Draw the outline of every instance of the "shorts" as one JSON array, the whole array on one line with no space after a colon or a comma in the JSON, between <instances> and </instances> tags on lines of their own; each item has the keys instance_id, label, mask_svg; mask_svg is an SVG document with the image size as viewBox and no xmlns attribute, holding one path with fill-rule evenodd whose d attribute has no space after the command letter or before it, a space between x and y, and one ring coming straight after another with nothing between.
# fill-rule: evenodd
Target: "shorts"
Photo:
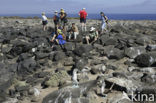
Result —
<instances>
[{"instance_id":1,"label":"shorts","mask_svg":"<svg viewBox=\"0 0 156 103\"><path fill-rule=\"evenodd\" d=\"M89 39L90 42L94 40L95 38L95 36L92 36L88 35L86 36L90 38Z\"/></svg>"},{"instance_id":2,"label":"shorts","mask_svg":"<svg viewBox=\"0 0 156 103\"><path fill-rule=\"evenodd\" d=\"M102 27L101 25L102 30L106 28L106 23L102 23Z\"/></svg>"},{"instance_id":3,"label":"shorts","mask_svg":"<svg viewBox=\"0 0 156 103\"><path fill-rule=\"evenodd\" d=\"M59 24L59 21L54 21L54 24L57 25Z\"/></svg>"},{"instance_id":4,"label":"shorts","mask_svg":"<svg viewBox=\"0 0 156 103\"><path fill-rule=\"evenodd\" d=\"M86 23L86 18L80 18L80 23Z\"/></svg>"},{"instance_id":5,"label":"shorts","mask_svg":"<svg viewBox=\"0 0 156 103\"><path fill-rule=\"evenodd\" d=\"M91 36L89 36L90 40L88 41L94 41L95 37Z\"/></svg>"},{"instance_id":6,"label":"shorts","mask_svg":"<svg viewBox=\"0 0 156 103\"><path fill-rule=\"evenodd\" d=\"M47 25L48 23L48 21L42 21L43 26L44 25Z\"/></svg>"}]
</instances>

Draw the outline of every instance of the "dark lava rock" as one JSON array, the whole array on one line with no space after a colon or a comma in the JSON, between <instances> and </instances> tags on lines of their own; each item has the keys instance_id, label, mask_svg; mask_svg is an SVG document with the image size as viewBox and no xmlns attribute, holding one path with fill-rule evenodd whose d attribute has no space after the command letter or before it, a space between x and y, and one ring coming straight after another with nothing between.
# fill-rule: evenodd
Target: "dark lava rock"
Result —
<instances>
[{"instance_id":1,"label":"dark lava rock","mask_svg":"<svg viewBox=\"0 0 156 103\"><path fill-rule=\"evenodd\" d=\"M156 45L147 45L146 50L151 51L156 51Z\"/></svg>"},{"instance_id":2,"label":"dark lava rock","mask_svg":"<svg viewBox=\"0 0 156 103\"><path fill-rule=\"evenodd\" d=\"M4 46L3 44L1 51L2 49L2 53L6 53L11 52L9 51L13 48L12 47L11 45L6 45Z\"/></svg>"},{"instance_id":3,"label":"dark lava rock","mask_svg":"<svg viewBox=\"0 0 156 103\"><path fill-rule=\"evenodd\" d=\"M4 91L11 86L12 82L11 83L13 76L14 78L14 73L10 72L8 68L6 67L8 66L3 63L0 63L0 90Z\"/></svg>"},{"instance_id":4,"label":"dark lava rock","mask_svg":"<svg viewBox=\"0 0 156 103\"><path fill-rule=\"evenodd\" d=\"M38 72L40 73L36 73L34 76L34 77L39 78L43 78L48 76L49 75L51 74L48 72Z\"/></svg>"},{"instance_id":5,"label":"dark lava rock","mask_svg":"<svg viewBox=\"0 0 156 103\"><path fill-rule=\"evenodd\" d=\"M67 42L65 45L65 50L68 51L73 51L75 48L75 44L71 42Z\"/></svg>"},{"instance_id":6,"label":"dark lava rock","mask_svg":"<svg viewBox=\"0 0 156 103\"><path fill-rule=\"evenodd\" d=\"M16 41L15 42L11 50L10 49L10 54L14 56L20 55L21 54L27 52L33 48L33 44L31 44L31 43L18 40Z\"/></svg>"},{"instance_id":7,"label":"dark lava rock","mask_svg":"<svg viewBox=\"0 0 156 103\"><path fill-rule=\"evenodd\" d=\"M27 91L31 88L28 86L15 86L15 90L18 92L25 91Z\"/></svg>"},{"instance_id":8,"label":"dark lava rock","mask_svg":"<svg viewBox=\"0 0 156 103\"><path fill-rule=\"evenodd\" d=\"M79 56L85 56L89 55L90 51L94 50L92 49L94 48L90 45L83 44L85 45L81 45L81 46L76 48L74 51L75 54Z\"/></svg>"},{"instance_id":9,"label":"dark lava rock","mask_svg":"<svg viewBox=\"0 0 156 103\"><path fill-rule=\"evenodd\" d=\"M143 46L151 43L153 41L148 37L142 36L144 37L140 37L136 39L138 40L134 41L139 45Z\"/></svg>"},{"instance_id":10,"label":"dark lava rock","mask_svg":"<svg viewBox=\"0 0 156 103\"><path fill-rule=\"evenodd\" d=\"M81 69L80 70L84 68L84 66L86 66L88 62L88 59L84 58L85 59L79 59L75 61L75 68Z\"/></svg>"},{"instance_id":11,"label":"dark lava rock","mask_svg":"<svg viewBox=\"0 0 156 103\"><path fill-rule=\"evenodd\" d=\"M3 103L6 99L6 93L5 93L1 91L0 92L0 103Z\"/></svg>"},{"instance_id":12,"label":"dark lava rock","mask_svg":"<svg viewBox=\"0 0 156 103\"><path fill-rule=\"evenodd\" d=\"M116 70L118 69L118 67L112 64L108 64L110 65L106 65L106 67L107 69Z\"/></svg>"},{"instance_id":13,"label":"dark lava rock","mask_svg":"<svg viewBox=\"0 0 156 103\"><path fill-rule=\"evenodd\" d=\"M118 41L119 42L115 44L115 48L117 48L121 50L121 49L125 49L127 46L127 40L123 39L119 39Z\"/></svg>"},{"instance_id":14,"label":"dark lava rock","mask_svg":"<svg viewBox=\"0 0 156 103\"><path fill-rule=\"evenodd\" d=\"M8 68L9 72L16 73L17 72L18 64L19 63L15 63L13 64L9 64L7 68Z\"/></svg>"},{"instance_id":15,"label":"dark lava rock","mask_svg":"<svg viewBox=\"0 0 156 103\"><path fill-rule=\"evenodd\" d=\"M70 58L66 58L64 62L64 66L73 66L75 64L72 57L68 57Z\"/></svg>"},{"instance_id":16,"label":"dark lava rock","mask_svg":"<svg viewBox=\"0 0 156 103\"><path fill-rule=\"evenodd\" d=\"M156 53L155 52L151 52L151 53L142 54L136 57L135 60L135 64L136 62L139 66L143 67L147 67L151 66L156 63L155 58L156 60Z\"/></svg>"},{"instance_id":17,"label":"dark lava rock","mask_svg":"<svg viewBox=\"0 0 156 103\"><path fill-rule=\"evenodd\" d=\"M25 83L33 84L36 80L36 78L31 76L28 77L23 79L27 82Z\"/></svg>"},{"instance_id":18,"label":"dark lava rock","mask_svg":"<svg viewBox=\"0 0 156 103\"><path fill-rule=\"evenodd\" d=\"M66 56L64 52L59 51L55 53L54 57L54 61L60 61L64 60Z\"/></svg>"},{"instance_id":19,"label":"dark lava rock","mask_svg":"<svg viewBox=\"0 0 156 103\"><path fill-rule=\"evenodd\" d=\"M130 58L134 59L136 57L141 54L146 53L145 47L129 47L131 48L126 48L125 51L125 55L129 57Z\"/></svg>"},{"instance_id":20,"label":"dark lava rock","mask_svg":"<svg viewBox=\"0 0 156 103\"><path fill-rule=\"evenodd\" d=\"M37 45L40 46L42 45L43 46L49 45L47 38L43 37L38 37L40 38L35 38L34 40Z\"/></svg>"},{"instance_id":21,"label":"dark lava rock","mask_svg":"<svg viewBox=\"0 0 156 103\"><path fill-rule=\"evenodd\" d=\"M67 100L65 99L69 99L71 95L71 102L74 103L80 103L78 102L85 103L89 103L89 102L88 98L82 97L85 93L89 93L88 92L91 88L95 87L96 83L96 81L90 81L85 83L79 84L79 88L74 88L66 87L61 89L57 91L55 91L46 96L43 100L42 103L47 103L49 102L56 103L54 102L63 103ZM84 89L85 88L87 89Z\"/></svg>"},{"instance_id":22,"label":"dark lava rock","mask_svg":"<svg viewBox=\"0 0 156 103\"><path fill-rule=\"evenodd\" d=\"M37 64L35 60L32 58L28 59L25 60L20 62L18 66L18 74L21 75L21 74L26 75L34 72L36 68Z\"/></svg>"},{"instance_id":23,"label":"dark lava rock","mask_svg":"<svg viewBox=\"0 0 156 103\"><path fill-rule=\"evenodd\" d=\"M36 53L35 54L37 60L47 58L45 57L49 57L49 55L51 54L47 53L38 52Z\"/></svg>"},{"instance_id":24,"label":"dark lava rock","mask_svg":"<svg viewBox=\"0 0 156 103\"><path fill-rule=\"evenodd\" d=\"M114 46L107 46L106 48L105 46L104 55L105 55L110 59L120 59L124 57L124 52L123 51L113 47Z\"/></svg>"},{"instance_id":25,"label":"dark lava rock","mask_svg":"<svg viewBox=\"0 0 156 103\"><path fill-rule=\"evenodd\" d=\"M15 97L15 93L16 93L14 89L9 89L9 97L10 95L13 99Z\"/></svg>"},{"instance_id":26,"label":"dark lava rock","mask_svg":"<svg viewBox=\"0 0 156 103\"><path fill-rule=\"evenodd\" d=\"M93 74L104 73L106 69L105 65L101 64L97 65L95 65L91 67L91 71L89 71Z\"/></svg>"},{"instance_id":27,"label":"dark lava rock","mask_svg":"<svg viewBox=\"0 0 156 103\"><path fill-rule=\"evenodd\" d=\"M108 38L104 45L106 46L111 45L116 45L117 43L117 39L115 38L110 38L109 40Z\"/></svg>"},{"instance_id":28,"label":"dark lava rock","mask_svg":"<svg viewBox=\"0 0 156 103\"><path fill-rule=\"evenodd\" d=\"M28 53L22 53L19 57L17 61L20 62L20 61L24 61L24 60L29 58L33 56L32 55Z\"/></svg>"},{"instance_id":29,"label":"dark lava rock","mask_svg":"<svg viewBox=\"0 0 156 103\"><path fill-rule=\"evenodd\" d=\"M141 76L141 81L145 83L152 84L156 84L156 75L154 74L146 74L146 72L143 76L142 78Z\"/></svg>"},{"instance_id":30,"label":"dark lava rock","mask_svg":"<svg viewBox=\"0 0 156 103\"><path fill-rule=\"evenodd\" d=\"M100 38L100 44L103 45L104 45L107 40L108 40L109 36L107 35L102 35Z\"/></svg>"},{"instance_id":31,"label":"dark lava rock","mask_svg":"<svg viewBox=\"0 0 156 103\"><path fill-rule=\"evenodd\" d=\"M83 40L82 41L83 36L82 35L78 35L76 41L78 43L82 42Z\"/></svg>"}]
</instances>

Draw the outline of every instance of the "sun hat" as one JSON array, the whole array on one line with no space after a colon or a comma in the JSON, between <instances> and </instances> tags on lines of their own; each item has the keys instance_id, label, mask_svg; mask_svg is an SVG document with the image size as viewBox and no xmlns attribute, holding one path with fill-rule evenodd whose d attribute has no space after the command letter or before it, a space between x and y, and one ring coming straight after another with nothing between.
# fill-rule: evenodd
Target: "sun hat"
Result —
<instances>
[{"instance_id":1,"label":"sun hat","mask_svg":"<svg viewBox=\"0 0 156 103\"><path fill-rule=\"evenodd\" d=\"M42 12L42 15L45 15L45 12Z\"/></svg>"},{"instance_id":2,"label":"sun hat","mask_svg":"<svg viewBox=\"0 0 156 103\"><path fill-rule=\"evenodd\" d=\"M96 28L92 27L91 26L90 31L94 31L95 29Z\"/></svg>"},{"instance_id":3,"label":"sun hat","mask_svg":"<svg viewBox=\"0 0 156 103\"><path fill-rule=\"evenodd\" d=\"M53 13L58 13L58 11L56 11Z\"/></svg>"},{"instance_id":4,"label":"sun hat","mask_svg":"<svg viewBox=\"0 0 156 103\"><path fill-rule=\"evenodd\" d=\"M63 34L62 33L61 29L59 29L57 30L59 34Z\"/></svg>"},{"instance_id":5,"label":"sun hat","mask_svg":"<svg viewBox=\"0 0 156 103\"><path fill-rule=\"evenodd\" d=\"M63 8L62 9L61 7L60 12L64 13L65 12Z\"/></svg>"}]
</instances>

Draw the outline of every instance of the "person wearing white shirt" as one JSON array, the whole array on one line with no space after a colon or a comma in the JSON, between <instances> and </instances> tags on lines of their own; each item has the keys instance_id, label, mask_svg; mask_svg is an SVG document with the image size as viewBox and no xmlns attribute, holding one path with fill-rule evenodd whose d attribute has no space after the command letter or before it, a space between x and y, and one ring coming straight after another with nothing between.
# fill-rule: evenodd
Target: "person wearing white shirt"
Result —
<instances>
[{"instance_id":1,"label":"person wearing white shirt","mask_svg":"<svg viewBox=\"0 0 156 103\"><path fill-rule=\"evenodd\" d=\"M43 30L45 31L47 27L48 21L47 16L46 18L44 11L42 14L42 20Z\"/></svg>"}]
</instances>

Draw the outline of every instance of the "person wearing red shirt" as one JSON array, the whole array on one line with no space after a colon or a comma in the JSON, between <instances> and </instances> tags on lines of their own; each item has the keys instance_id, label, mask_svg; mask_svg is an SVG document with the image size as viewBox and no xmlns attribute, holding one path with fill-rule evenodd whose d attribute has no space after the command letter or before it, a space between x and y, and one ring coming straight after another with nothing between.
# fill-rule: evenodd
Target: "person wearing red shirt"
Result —
<instances>
[{"instance_id":1,"label":"person wearing red shirt","mask_svg":"<svg viewBox=\"0 0 156 103\"><path fill-rule=\"evenodd\" d=\"M88 15L86 11L85 12L85 8L83 8L79 13L81 26L82 27L82 31L87 31L86 26L86 18Z\"/></svg>"}]
</instances>

